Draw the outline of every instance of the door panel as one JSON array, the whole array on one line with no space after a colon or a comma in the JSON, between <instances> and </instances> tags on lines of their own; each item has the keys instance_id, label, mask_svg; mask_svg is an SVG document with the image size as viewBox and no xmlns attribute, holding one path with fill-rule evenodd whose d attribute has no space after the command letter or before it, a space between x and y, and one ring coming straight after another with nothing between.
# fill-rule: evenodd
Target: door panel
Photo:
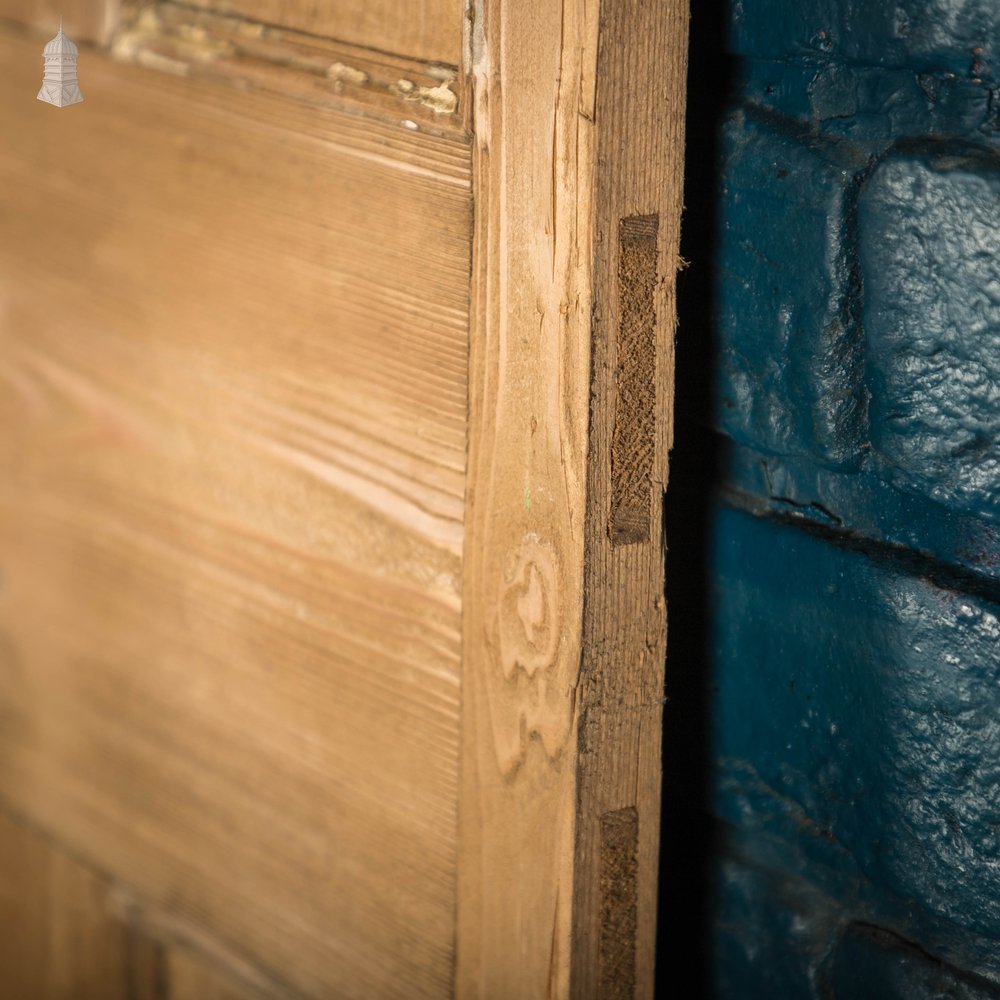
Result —
<instances>
[{"instance_id":1,"label":"door panel","mask_svg":"<svg viewBox=\"0 0 1000 1000\"><path fill-rule=\"evenodd\" d=\"M0 19L31 27L44 34L43 42L55 33L62 18L67 35L76 42L96 42L104 44L108 41L117 23L121 5L120 0L0 0ZM41 68L41 54L39 46L37 68Z\"/></svg>"},{"instance_id":2,"label":"door panel","mask_svg":"<svg viewBox=\"0 0 1000 1000\"><path fill-rule=\"evenodd\" d=\"M537 8L493 0L466 11L448 1L309 4L274 0L73 6L83 103L60 109L36 100L51 12L39 4L0 0L0 592L0 818L31 863L0 874L11 914L25 897L24 959L9 976L37 977L39 996L81 995L104 976L108 996L341 998L651 996L664 623L660 521L669 434L686 4L545 2ZM102 955L91 967L51 937L66 921ZM69 865L74 887L47 897L50 868ZM65 988L41 970L67 967Z\"/></svg>"},{"instance_id":3,"label":"door panel","mask_svg":"<svg viewBox=\"0 0 1000 1000\"><path fill-rule=\"evenodd\" d=\"M0 814L0 920L5 932L0 937L0 959L4 996L44 999L71 996L86 1000L127 1000L129 983L125 974L130 943L126 924L110 911L107 886L97 875L56 850L43 836L4 814Z\"/></svg>"},{"instance_id":4,"label":"door panel","mask_svg":"<svg viewBox=\"0 0 1000 1000\"><path fill-rule=\"evenodd\" d=\"M206 948L206 942L178 932L178 926L160 918L138 920L138 906L131 892L67 853L37 829L5 812L0 814L0 920L5 931L0 937L0 963L4 995L29 1000L252 1000L287 995L280 986L266 980L244 963Z\"/></svg>"},{"instance_id":5,"label":"door panel","mask_svg":"<svg viewBox=\"0 0 1000 1000\"><path fill-rule=\"evenodd\" d=\"M204 922L304 991L410 996L440 994L451 977L459 714L460 556L463 511L470 202L468 145L324 111L297 112L275 97L213 92L211 86L89 57L80 115L23 99L37 83L38 44L2 35L0 59L14 69L0 95L5 134L22 137L0 154L4 202L0 243L0 422L0 538L7 584L0 607L5 679L0 755L4 798L68 840L95 864L191 919Z\"/></svg>"},{"instance_id":6,"label":"door panel","mask_svg":"<svg viewBox=\"0 0 1000 1000\"><path fill-rule=\"evenodd\" d=\"M461 0L418 0L403 7L395 0L340 0L330 3L317 3L313 0L196 0L194 5L215 11L236 14L252 21L289 28L423 61L457 66L462 60L462 30L465 8Z\"/></svg>"}]
</instances>

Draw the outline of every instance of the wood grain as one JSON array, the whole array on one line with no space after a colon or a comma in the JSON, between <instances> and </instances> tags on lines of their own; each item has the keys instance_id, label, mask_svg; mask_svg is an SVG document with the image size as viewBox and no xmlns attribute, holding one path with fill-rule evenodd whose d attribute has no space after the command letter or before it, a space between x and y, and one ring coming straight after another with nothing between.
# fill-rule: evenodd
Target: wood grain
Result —
<instances>
[{"instance_id":1,"label":"wood grain","mask_svg":"<svg viewBox=\"0 0 1000 1000\"><path fill-rule=\"evenodd\" d=\"M188 952L175 949L168 952L165 979L168 991L166 1000L261 1000L269 995L230 979Z\"/></svg>"},{"instance_id":2,"label":"wood grain","mask_svg":"<svg viewBox=\"0 0 1000 1000\"><path fill-rule=\"evenodd\" d=\"M37 45L0 33L6 83L0 95L0 129L19 140L0 148L0 764L0 797L158 909L220 941L291 992L338 997L422 997L449 993L453 964L470 224L470 148L462 141L90 58L84 104L59 112L36 101Z\"/></svg>"},{"instance_id":3,"label":"wood grain","mask_svg":"<svg viewBox=\"0 0 1000 1000\"><path fill-rule=\"evenodd\" d=\"M6 20L32 28L45 40L55 35L58 30L61 16L66 34L77 43L84 42L107 44L117 26L122 0L0 0L0 20ZM41 65L41 52L39 48L38 57L39 73Z\"/></svg>"},{"instance_id":4,"label":"wood grain","mask_svg":"<svg viewBox=\"0 0 1000 1000\"><path fill-rule=\"evenodd\" d=\"M476 9L473 27L474 155L476 217L470 371L469 477L464 565L463 774L460 825L457 994L461 997L564 997L568 993L573 893L576 737L575 693L580 663L589 361L591 211L593 166L593 109L598 7L548 0L528 6L504 0L490 0Z\"/></svg>"},{"instance_id":5,"label":"wood grain","mask_svg":"<svg viewBox=\"0 0 1000 1000\"><path fill-rule=\"evenodd\" d=\"M594 203L592 362L582 666L577 698L579 717L578 791L572 986L575 999L653 996L658 865L665 640L663 505L672 432L675 293L682 191L688 0L604 0L602 11L596 109L599 157ZM607 866L619 871L634 870L636 916L630 919L620 885L600 876ZM608 936L609 917L626 929L634 918L634 943ZM629 837L621 836L621 817L629 817ZM607 856L607 843L619 843L617 858Z\"/></svg>"},{"instance_id":6,"label":"wood grain","mask_svg":"<svg viewBox=\"0 0 1000 1000\"><path fill-rule=\"evenodd\" d=\"M134 899L104 874L94 871L58 847L52 840L0 808L0 927L0 988L3 996L25 1000L260 1000L285 994L268 983L248 982L224 964L166 936L147 933L150 927L165 928L140 910Z\"/></svg>"},{"instance_id":7,"label":"wood grain","mask_svg":"<svg viewBox=\"0 0 1000 1000\"><path fill-rule=\"evenodd\" d=\"M472 73L476 216L470 381L470 438L464 567L463 773L460 811L457 992L460 997L652 997L663 669L665 637L661 516L671 418L673 290L680 205L686 5L680 2L549 0L528 7L508 0L484 0L472 13Z\"/></svg>"},{"instance_id":8,"label":"wood grain","mask_svg":"<svg viewBox=\"0 0 1000 1000\"><path fill-rule=\"evenodd\" d=\"M0 812L0 961L0 991L4 996L37 1000L129 1000L127 974L129 943L128 929L108 908L106 886L92 873L51 848L47 841Z\"/></svg>"},{"instance_id":9,"label":"wood grain","mask_svg":"<svg viewBox=\"0 0 1000 1000\"><path fill-rule=\"evenodd\" d=\"M232 16L218 15L179 3L163 2L130 12L113 38L112 52L115 57L178 75L210 78L239 89L265 91L314 105L369 115L399 125L440 135L461 136L468 130L467 113L457 66L429 66L421 62Z\"/></svg>"},{"instance_id":10,"label":"wood grain","mask_svg":"<svg viewBox=\"0 0 1000 1000\"><path fill-rule=\"evenodd\" d=\"M193 0L193 5L242 16L251 20L292 29L424 61L456 66L462 62L462 49L464 6L461 0L410 0L404 5L394 0L336 0L319 4L313 0Z\"/></svg>"},{"instance_id":11,"label":"wood grain","mask_svg":"<svg viewBox=\"0 0 1000 1000\"><path fill-rule=\"evenodd\" d=\"M687 6L682 1L480 0L470 11L469 51L462 57L462 11L438 0L418 5L221 0L208 5L161 4L114 35L111 60L92 52L81 80L86 103L60 113L37 103L38 45L0 28L8 85L0 97L0 128L18 140L0 151L0 802L59 842L56 860L28 841L16 849L40 887L18 976L57 992L104 978L108 1000L249 1000L254 997L651 997L653 982L664 636L662 506L669 446ZM60 942L56 961L41 949L43 936ZM447 100L443 112L413 97Z\"/></svg>"}]
</instances>

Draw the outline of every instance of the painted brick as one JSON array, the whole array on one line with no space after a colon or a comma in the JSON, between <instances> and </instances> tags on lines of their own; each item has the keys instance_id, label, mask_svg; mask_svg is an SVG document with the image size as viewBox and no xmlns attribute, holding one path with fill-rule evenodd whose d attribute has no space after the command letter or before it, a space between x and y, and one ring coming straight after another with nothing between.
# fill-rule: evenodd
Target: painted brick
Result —
<instances>
[{"instance_id":1,"label":"painted brick","mask_svg":"<svg viewBox=\"0 0 1000 1000\"><path fill-rule=\"evenodd\" d=\"M910 67L891 68L842 63L836 60L744 60L739 63L739 90L742 101L769 114L797 120L831 138L838 138L852 143L867 156L881 156L903 136L948 137L963 136L982 143L996 142L1000 131L1000 89L997 85L939 68L919 72Z\"/></svg>"},{"instance_id":2,"label":"painted brick","mask_svg":"<svg viewBox=\"0 0 1000 1000\"><path fill-rule=\"evenodd\" d=\"M922 493L951 507L1000 520L1000 161L986 153L953 151L939 154L891 155L880 163L864 189L859 209L864 300L863 315L868 351L872 448L885 464L885 477L902 489Z\"/></svg>"},{"instance_id":3,"label":"painted brick","mask_svg":"<svg viewBox=\"0 0 1000 1000\"><path fill-rule=\"evenodd\" d=\"M990 0L728 0L734 108L724 120L715 299L716 426L727 436L720 450L720 496L743 510L713 509L712 693L713 810L717 819L713 996L799 1000L1000 999L1000 545L1000 3Z\"/></svg>"},{"instance_id":4,"label":"painted brick","mask_svg":"<svg viewBox=\"0 0 1000 1000\"><path fill-rule=\"evenodd\" d=\"M844 913L821 892L811 880L795 876L785 867L772 868L756 856L738 850L742 846L725 841L718 846L724 852L717 870L712 902L715 921L712 996L724 1000L814 1000L813 983L824 956L833 947L839 922L845 919Z\"/></svg>"},{"instance_id":5,"label":"painted brick","mask_svg":"<svg viewBox=\"0 0 1000 1000\"><path fill-rule=\"evenodd\" d=\"M768 58L797 57L815 59L831 58L885 66L905 65L919 69L943 69L981 79L990 79L1000 30L1000 8L994 0L802 0L736 0L730 4L730 44L733 51Z\"/></svg>"},{"instance_id":6,"label":"painted brick","mask_svg":"<svg viewBox=\"0 0 1000 1000\"><path fill-rule=\"evenodd\" d=\"M914 944L889 931L864 924L851 924L840 934L832 953L819 974L829 996L839 1000L886 1000L893 997L902 1000L996 1000L1000 993L996 985L939 960Z\"/></svg>"},{"instance_id":7,"label":"painted brick","mask_svg":"<svg viewBox=\"0 0 1000 1000\"><path fill-rule=\"evenodd\" d=\"M784 942L785 960L811 981L830 946L816 947L816 938L851 920L886 926L928 952L978 975L1000 979L1000 690L1000 606L914 577L889 559L844 549L792 526L722 508L715 515L714 584L714 744L717 764L714 811L741 842L723 872L729 901L719 910L730 936L744 942L744 963ZM772 914L770 922L757 918L750 927L732 913L747 912L750 903ZM815 910L817 918L792 933L799 910Z\"/></svg>"},{"instance_id":8,"label":"painted brick","mask_svg":"<svg viewBox=\"0 0 1000 1000\"><path fill-rule=\"evenodd\" d=\"M950 576L952 587L978 592L1000 602L1000 525L974 512L968 513L918 493L895 488L871 460L859 471L840 471L823 468L810 458L799 459L767 454L723 440L719 449L725 489L737 493L763 511L798 519L809 528L825 527L840 531L857 544L869 541L914 553L914 572L919 575L932 565L943 575Z\"/></svg>"},{"instance_id":9,"label":"painted brick","mask_svg":"<svg viewBox=\"0 0 1000 1000\"><path fill-rule=\"evenodd\" d=\"M864 402L860 384L863 346L852 293L855 277L850 234L854 177L863 164L849 146L808 135L801 136L740 110L729 119L725 133L724 222L720 243L717 306L720 346L718 398L720 425L737 440L777 453L813 455L836 466L856 462L864 428Z\"/></svg>"},{"instance_id":10,"label":"painted brick","mask_svg":"<svg viewBox=\"0 0 1000 1000\"><path fill-rule=\"evenodd\" d=\"M893 930L854 918L854 913L866 906L865 893L845 884L845 893L839 900L822 891L812 879L801 878L745 852L743 844L726 843L730 850L720 868L717 890L717 962L714 969L713 996L749 1000L957 1000L998 1000L1000 987L992 980L946 961Z\"/></svg>"}]
</instances>

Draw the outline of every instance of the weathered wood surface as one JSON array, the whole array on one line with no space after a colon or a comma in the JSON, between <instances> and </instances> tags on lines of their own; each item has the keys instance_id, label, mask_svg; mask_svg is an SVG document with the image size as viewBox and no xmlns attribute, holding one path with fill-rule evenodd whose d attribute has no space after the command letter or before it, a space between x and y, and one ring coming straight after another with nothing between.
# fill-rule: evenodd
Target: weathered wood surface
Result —
<instances>
[{"instance_id":1,"label":"weathered wood surface","mask_svg":"<svg viewBox=\"0 0 1000 1000\"><path fill-rule=\"evenodd\" d=\"M460 813L460 862L457 989L460 997L565 997L569 988L576 777L576 718L574 698L580 664L589 362L590 270L594 76L597 36L597 5L543 1L529 6L491 0L478 9L472 28L476 217L470 371L469 484L464 561L463 774Z\"/></svg>"},{"instance_id":2,"label":"weathered wood surface","mask_svg":"<svg viewBox=\"0 0 1000 1000\"><path fill-rule=\"evenodd\" d=\"M0 28L0 130L16 139L0 147L0 801L55 839L130 902L94 946L128 958L131 996L175 1000L239 997L650 997L653 977L664 633L662 507L669 440L687 9L682 1L482 0L463 15L436 1L375 23L389 0L366 5L234 0L231 6L166 3L123 22L106 57L90 49L80 58L84 104L60 112L36 101L41 53L14 27Z\"/></svg>"},{"instance_id":3,"label":"weathered wood surface","mask_svg":"<svg viewBox=\"0 0 1000 1000\"><path fill-rule=\"evenodd\" d=\"M194 5L221 12L237 14L250 20L289 28L419 60L457 66L462 62L463 20L466 8L462 0L412 0L404 5L395 0L330 0L320 3L315 0L193 0Z\"/></svg>"},{"instance_id":4,"label":"weathered wood surface","mask_svg":"<svg viewBox=\"0 0 1000 1000\"><path fill-rule=\"evenodd\" d=\"M242 90L256 89L323 106L370 115L389 122L442 135L458 136L467 133L467 116L458 67L430 64L229 15L219 15L180 3L162 2L130 11L115 34L111 48L115 57L176 75L208 77Z\"/></svg>"},{"instance_id":5,"label":"weathered wood surface","mask_svg":"<svg viewBox=\"0 0 1000 1000\"><path fill-rule=\"evenodd\" d=\"M366 49L369 59L382 54L436 66L457 68L463 64L463 24L466 10L462 0L416 0L404 6L393 0L330 0L318 3L313 0L192 0L187 7L259 25L265 29L288 29L319 40L332 40ZM131 15L160 6L179 6L162 0L0 0L0 18L28 26L42 33L56 33L61 15L66 33L75 40L108 44L117 27L123 10L127 21ZM189 41L197 44L198 38L189 35Z\"/></svg>"},{"instance_id":6,"label":"weathered wood surface","mask_svg":"<svg viewBox=\"0 0 1000 1000\"><path fill-rule=\"evenodd\" d=\"M204 954L170 935L168 930L147 919L129 894L55 845L53 841L0 809L0 981L3 996L18 1000L260 1000L281 995L281 989L252 976L249 982L217 956Z\"/></svg>"},{"instance_id":7,"label":"weathered wood surface","mask_svg":"<svg viewBox=\"0 0 1000 1000\"><path fill-rule=\"evenodd\" d=\"M611 1000L652 996L654 985L665 643L663 507L673 429L675 294L682 196L688 0L624 0L603 4L596 104L598 160L594 199L592 356L581 681L575 701L579 717L577 824L572 974L573 998Z\"/></svg>"},{"instance_id":8,"label":"weathered wood surface","mask_svg":"<svg viewBox=\"0 0 1000 1000\"><path fill-rule=\"evenodd\" d=\"M165 966L161 981L165 987L158 996L155 992L150 993L148 1000L265 1000L276 995L274 991L266 987L256 988L234 981L191 953L180 949L170 949L165 953Z\"/></svg>"},{"instance_id":9,"label":"weathered wood surface","mask_svg":"<svg viewBox=\"0 0 1000 1000\"><path fill-rule=\"evenodd\" d=\"M117 25L122 0L0 0L0 21L5 20L31 28L47 39L55 35L58 30L61 17L67 35L76 42L93 42L106 45ZM42 65L40 51L38 57L38 67Z\"/></svg>"},{"instance_id":10,"label":"weathered wood surface","mask_svg":"<svg viewBox=\"0 0 1000 1000\"><path fill-rule=\"evenodd\" d=\"M3 996L49 1000L73 997L82 1000L129 1000L127 971L130 944L128 928L109 911L106 887L94 874L53 850L47 841L0 812L0 950L0 992Z\"/></svg>"},{"instance_id":11,"label":"weathered wood surface","mask_svg":"<svg viewBox=\"0 0 1000 1000\"><path fill-rule=\"evenodd\" d=\"M238 949L273 979L311 996L410 997L448 994L453 965L470 224L468 144L263 94L249 94L89 57L82 104L59 111L34 100L40 60L36 44L0 31L0 133L0 201L0 797L156 907Z\"/></svg>"},{"instance_id":12,"label":"weathered wood surface","mask_svg":"<svg viewBox=\"0 0 1000 1000\"><path fill-rule=\"evenodd\" d=\"M550 2L527 6L507 0L488 0L476 9L471 31L476 216L470 381L469 479L464 570L463 758L458 915L458 993L464 997L645 997L652 996L664 642L662 507L671 414L672 351L686 44L686 4Z\"/></svg>"}]
</instances>

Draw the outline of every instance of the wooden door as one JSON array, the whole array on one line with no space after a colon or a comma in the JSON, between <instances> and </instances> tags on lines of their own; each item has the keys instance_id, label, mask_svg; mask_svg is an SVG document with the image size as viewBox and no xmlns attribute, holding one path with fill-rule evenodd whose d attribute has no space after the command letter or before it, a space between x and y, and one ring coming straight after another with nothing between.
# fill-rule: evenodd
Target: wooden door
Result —
<instances>
[{"instance_id":1,"label":"wooden door","mask_svg":"<svg viewBox=\"0 0 1000 1000\"><path fill-rule=\"evenodd\" d=\"M686 3L420 0L238 0L140 5L114 0L65 0L64 32L78 44L81 103L59 109L38 100L43 45L59 25L51 0L0 0L0 766L0 995L23 998L468 997L649 997L653 985L664 622L661 511L669 443Z\"/></svg>"}]
</instances>

